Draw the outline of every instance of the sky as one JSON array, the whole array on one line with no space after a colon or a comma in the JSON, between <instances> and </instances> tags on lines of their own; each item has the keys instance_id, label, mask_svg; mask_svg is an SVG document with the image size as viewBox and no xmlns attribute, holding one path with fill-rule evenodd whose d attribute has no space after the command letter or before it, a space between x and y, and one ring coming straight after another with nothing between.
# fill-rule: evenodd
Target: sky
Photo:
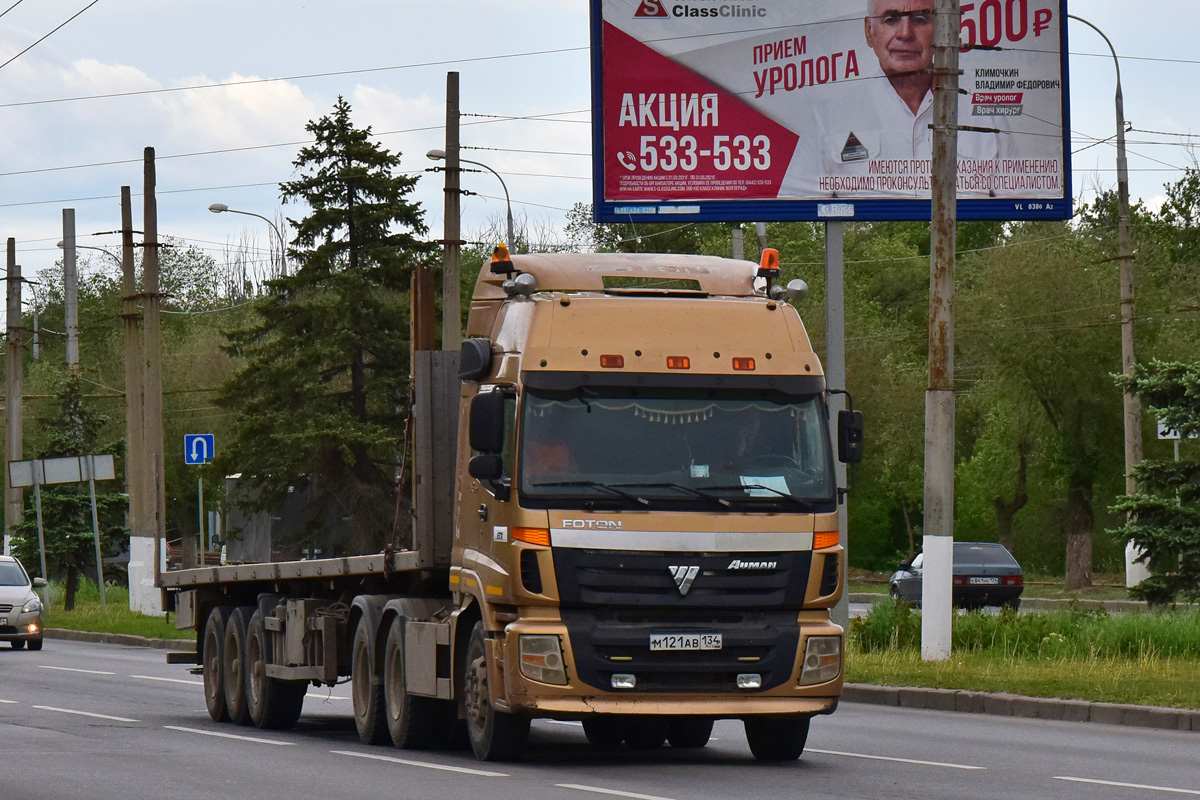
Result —
<instances>
[{"instance_id":1,"label":"sky","mask_svg":"<svg viewBox=\"0 0 1200 800\"><path fill-rule=\"evenodd\" d=\"M243 239L265 249L272 231L261 219L208 212L213 202L278 220L303 217L303 208L281 204L278 183L297 177L291 163L309 136L303 126L330 112L339 95L349 101L357 127L371 127L384 147L401 153L401 170L423 175L411 198L423 204L430 239L442 238L442 179L424 153L444 146L446 72L460 73L463 157L481 161L504 176L515 214L540 238L555 241L573 204L592 200L588 0L63 0L0 0L0 237L16 239L17 259L27 277L54 264L62 234L62 208L74 208L79 244L119 249L119 236L90 234L120 228L119 187L133 188L135 227L141 228L142 155L147 146L156 148L159 232L201 248L221 261ZM1200 138L1200 54L1195 47L1195 0L1074 0L1068 9L1106 32L1121 59L1132 196L1155 205L1194 160L1187 144ZM1113 60L1101 37L1079 22L1069 23L1073 186L1077 201L1116 184L1115 149L1110 139L1115 132ZM504 192L494 174L464 173L463 230L468 239L504 217Z\"/></svg>"}]
</instances>

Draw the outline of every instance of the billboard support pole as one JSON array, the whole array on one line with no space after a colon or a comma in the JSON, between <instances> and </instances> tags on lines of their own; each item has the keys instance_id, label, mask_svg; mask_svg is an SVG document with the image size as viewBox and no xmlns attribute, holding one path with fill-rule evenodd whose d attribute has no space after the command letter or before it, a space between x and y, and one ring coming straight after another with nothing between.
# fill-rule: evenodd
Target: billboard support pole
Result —
<instances>
[{"instance_id":1,"label":"billboard support pole","mask_svg":"<svg viewBox=\"0 0 1200 800\"><path fill-rule=\"evenodd\" d=\"M844 263L844 222L825 222L825 290L826 352L825 365L827 388L848 390L846 373ZM834 459L838 501L838 527L843 550L841 567L844 586L848 568L848 521L847 494L847 465L839 459ZM846 627L849 621L849 594L845 590L832 610L833 622ZM830 393L829 398L829 418L836 421L840 412L846 408L846 395ZM837 449L837 429L831 425L831 435L835 453Z\"/></svg>"},{"instance_id":2,"label":"billboard support pole","mask_svg":"<svg viewBox=\"0 0 1200 800\"><path fill-rule=\"evenodd\" d=\"M957 152L959 67L958 57L960 8L958 0L937 0L933 89L931 263L929 323L929 384L926 394L924 488L924 574L922 584L922 658L926 661L942 661L950 657L952 618L952 574L954 506L954 457L955 408L953 351L954 347L954 301L956 254Z\"/></svg>"}]
</instances>

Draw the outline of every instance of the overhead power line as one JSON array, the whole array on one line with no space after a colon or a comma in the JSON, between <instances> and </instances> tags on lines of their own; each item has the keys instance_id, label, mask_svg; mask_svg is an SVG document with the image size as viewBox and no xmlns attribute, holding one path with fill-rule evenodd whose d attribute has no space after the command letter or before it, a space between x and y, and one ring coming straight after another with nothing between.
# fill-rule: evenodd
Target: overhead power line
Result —
<instances>
[{"instance_id":1,"label":"overhead power line","mask_svg":"<svg viewBox=\"0 0 1200 800\"><path fill-rule=\"evenodd\" d=\"M62 23L40 38L4 62L0 64L0 69L2 69L31 50L39 44L64 27L96 4L100 0L91 0L93 1ZM21 1L20 0L4 12L6 14Z\"/></svg>"}]
</instances>

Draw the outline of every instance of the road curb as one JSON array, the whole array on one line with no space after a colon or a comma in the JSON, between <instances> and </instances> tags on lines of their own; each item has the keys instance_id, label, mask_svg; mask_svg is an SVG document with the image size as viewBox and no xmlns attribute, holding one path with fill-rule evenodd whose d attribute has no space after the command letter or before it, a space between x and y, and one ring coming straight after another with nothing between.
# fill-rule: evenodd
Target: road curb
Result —
<instances>
[{"instance_id":1,"label":"road curb","mask_svg":"<svg viewBox=\"0 0 1200 800\"><path fill-rule=\"evenodd\" d=\"M195 639L164 639L152 638L135 635L109 633L105 632L92 632L53 628L47 628L42 632L45 638L62 640L101 643L169 650L187 651L195 652Z\"/></svg>"},{"instance_id":2,"label":"road curb","mask_svg":"<svg viewBox=\"0 0 1200 800\"><path fill-rule=\"evenodd\" d=\"M1112 724L1146 728L1200 732L1200 711L1166 707L1132 705L1033 697L1004 693L993 693L965 690L910 687L897 687L846 683L841 701L917 709L977 713L1035 719Z\"/></svg>"}]
</instances>

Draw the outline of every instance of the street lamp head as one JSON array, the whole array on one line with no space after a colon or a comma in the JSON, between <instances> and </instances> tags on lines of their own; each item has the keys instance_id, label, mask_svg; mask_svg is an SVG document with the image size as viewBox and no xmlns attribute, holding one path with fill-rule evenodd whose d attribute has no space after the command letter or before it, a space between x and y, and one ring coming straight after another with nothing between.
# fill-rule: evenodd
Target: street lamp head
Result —
<instances>
[{"instance_id":1,"label":"street lamp head","mask_svg":"<svg viewBox=\"0 0 1200 800\"><path fill-rule=\"evenodd\" d=\"M209 211L213 213L220 213L228 211L229 209L228 205L223 203L212 203L208 208Z\"/></svg>"},{"instance_id":2,"label":"street lamp head","mask_svg":"<svg viewBox=\"0 0 1200 800\"><path fill-rule=\"evenodd\" d=\"M60 248L60 249L64 248L64 241L61 240L56 243L56 247Z\"/></svg>"},{"instance_id":3,"label":"street lamp head","mask_svg":"<svg viewBox=\"0 0 1200 800\"><path fill-rule=\"evenodd\" d=\"M428 159L437 161L440 160L445 160L447 156L446 151L442 149L431 149L426 153Z\"/></svg>"}]
</instances>

